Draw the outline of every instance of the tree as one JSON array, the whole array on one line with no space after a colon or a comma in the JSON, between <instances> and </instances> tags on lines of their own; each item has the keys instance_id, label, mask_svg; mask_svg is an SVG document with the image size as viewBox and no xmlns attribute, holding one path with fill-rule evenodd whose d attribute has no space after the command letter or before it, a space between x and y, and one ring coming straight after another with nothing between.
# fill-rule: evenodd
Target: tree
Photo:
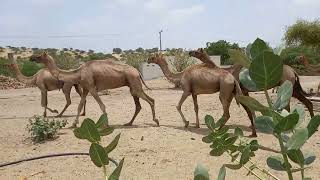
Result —
<instances>
[{"instance_id":1,"label":"tree","mask_svg":"<svg viewBox=\"0 0 320 180\"><path fill-rule=\"evenodd\" d=\"M144 49L141 47L140 47L135 50L135 51L139 53L144 53Z\"/></svg>"},{"instance_id":2,"label":"tree","mask_svg":"<svg viewBox=\"0 0 320 180\"><path fill-rule=\"evenodd\" d=\"M228 53L228 49L240 49L239 45L236 43L234 43L232 44L224 40L220 40L216 42L207 42L206 44L206 48L205 48L208 55L220 55L221 57L221 64L223 65L232 64L230 57Z\"/></svg>"},{"instance_id":3,"label":"tree","mask_svg":"<svg viewBox=\"0 0 320 180\"><path fill-rule=\"evenodd\" d=\"M284 39L287 45L289 46L293 45L296 46L302 45L303 46L308 46L320 49L320 22L319 20L311 21L311 22L304 20L298 20L296 23L291 26L288 27L285 33L285 35Z\"/></svg>"},{"instance_id":4,"label":"tree","mask_svg":"<svg viewBox=\"0 0 320 180\"><path fill-rule=\"evenodd\" d=\"M122 53L122 49L120 48L113 48L113 53L116 54L121 54Z\"/></svg>"}]
</instances>

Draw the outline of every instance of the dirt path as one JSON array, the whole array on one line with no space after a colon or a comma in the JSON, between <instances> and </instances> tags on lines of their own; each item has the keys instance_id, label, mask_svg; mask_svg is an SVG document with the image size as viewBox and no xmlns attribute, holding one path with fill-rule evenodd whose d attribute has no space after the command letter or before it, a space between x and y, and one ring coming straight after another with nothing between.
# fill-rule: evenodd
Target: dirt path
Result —
<instances>
[{"instance_id":1,"label":"dirt path","mask_svg":"<svg viewBox=\"0 0 320 180\"><path fill-rule=\"evenodd\" d=\"M208 132L203 120L205 114L212 114L217 120L222 114L222 108L218 99L218 94L212 95L199 95L199 103L201 122L201 129L192 128L185 129L175 106L180 98L182 91L167 89L173 86L162 79L147 81L148 85L155 90L145 92L156 100L156 111L161 127L154 127L149 105L142 100L142 109L133 126L129 127L118 126L112 136L104 139L103 144L107 144L116 134L121 133L119 146L109 155L118 160L125 156L125 162L122 173L121 179L175 179L180 180L193 179L193 172L198 162L210 169L211 178L215 180L222 163L228 163L230 158L226 156L216 157L208 156L210 150L207 144L201 141L202 137ZM89 145L86 141L76 139L70 129L62 129L59 139L41 144L35 145L30 142L26 126L28 118L36 114L43 114L40 105L40 91L34 87L26 89L6 90L0 90L0 119L1 123L0 132L0 163L18 160L24 158L55 153L74 152L88 152ZM17 179L21 176L25 176L42 171L45 171L34 176L29 179L101 179L102 171L94 166L88 157L63 157L47 159L23 163L16 165L0 168L0 180ZM134 105L132 97L128 94L128 88L121 88L116 90L111 90L111 95L101 96L106 106L111 125L121 125L129 121L134 112ZM227 124L232 125L231 130L235 127L242 127L246 135L250 135L249 122L244 110L236 105L234 100L231 106L231 118ZM49 92L49 107L61 110L66 102L61 91ZM98 105L90 95L87 104L87 116L97 120L101 113ZM70 125L73 121L77 106L80 100L79 96L73 91L71 105L65 113ZM314 137L308 141L305 149L312 151L320 157L320 134L316 133ZM193 108L192 98L188 98L183 107L186 117L194 126L195 118ZM258 139L264 146L277 148L277 142L271 135L259 133ZM317 159L312 168L307 170L306 174L314 179L320 179L320 163ZM251 176L246 178L246 170L236 171L227 170L227 179L235 179L239 177L246 179L256 179ZM259 150L255 159L262 167L267 167L265 158L275 153ZM285 173L270 171L285 180ZM263 94L254 94L253 96L264 102ZM291 104L296 104L295 99Z\"/></svg>"}]
</instances>

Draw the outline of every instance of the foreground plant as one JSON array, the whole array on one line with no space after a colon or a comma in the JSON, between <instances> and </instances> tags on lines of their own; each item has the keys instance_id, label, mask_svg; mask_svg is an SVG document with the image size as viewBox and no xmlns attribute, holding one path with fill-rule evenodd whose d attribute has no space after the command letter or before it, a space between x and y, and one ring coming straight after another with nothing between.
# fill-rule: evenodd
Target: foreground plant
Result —
<instances>
[{"instance_id":1,"label":"foreground plant","mask_svg":"<svg viewBox=\"0 0 320 180\"><path fill-rule=\"evenodd\" d=\"M233 51L230 55L242 65L248 68L243 68L240 74L240 81L246 88L251 89L264 91L268 106L262 104L254 98L246 96L240 96L236 97L238 101L249 107L253 111L257 111L263 114L255 119L256 128L261 132L272 134L277 140L279 144L281 156L271 156L267 158L267 165L273 170L286 172L289 180L293 180L293 173L300 172L302 180L309 179L305 177L305 171L309 166L315 160L316 156L311 153L305 152L301 150L306 141L315 133L320 124L320 115L312 117L309 122L304 122L304 108L300 106L296 106L292 111L288 112L285 108L288 107L292 93L292 84L288 81L284 82L279 89L276 100L273 102L266 90L280 83L283 67L282 59L271 51L263 40L257 39L252 45L250 49L249 58L240 51ZM242 167L246 167L246 163L251 161L251 159L254 155L254 150L258 150L258 142L255 140L249 142L241 140L241 131L237 128L233 134L228 133L228 131L225 127L219 130L215 129L218 127L211 118L206 116L206 124L212 131L208 136L204 137L203 142L212 143L210 155L217 156L227 153L231 156L233 162L237 162L237 164L225 164L220 170L218 179L225 179L226 171L226 167L232 169L238 169ZM258 167L253 163L248 169L251 174L256 167L264 173L276 179L272 174ZM261 179L260 175L253 174L259 179ZM241 155L239 160L236 159Z\"/></svg>"},{"instance_id":2,"label":"foreground plant","mask_svg":"<svg viewBox=\"0 0 320 180\"><path fill-rule=\"evenodd\" d=\"M33 142L37 143L56 138L57 136L58 131L62 128L66 126L67 122L66 120L59 121L52 118L47 118L42 116L38 116L36 115L29 119L29 123L27 126L28 131L31 133L31 137Z\"/></svg>"},{"instance_id":3,"label":"foreground plant","mask_svg":"<svg viewBox=\"0 0 320 180\"><path fill-rule=\"evenodd\" d=\"M120 134L117 135L114 139L108 146L104 147L101 144L101 138L102 136L106 136L112 133L115 130L111 127L105 127L106 124L108 124L108 120L107 116L103 114L96 123L91 119L87 118L82 122L81 126L73 131L75 136L80 139L85 139L92 143L91 144L89 151L90 157L93 163L98 167L102 168L104 174L103 179L114 180L118 180L121 172L124 160L124 158L121 160L119 164L109 177L108 178L106 166L107 165L109 164L109 159L108 157L109 153L113 151L116 147L120 138Z\"/></svg>"}]
</instances>

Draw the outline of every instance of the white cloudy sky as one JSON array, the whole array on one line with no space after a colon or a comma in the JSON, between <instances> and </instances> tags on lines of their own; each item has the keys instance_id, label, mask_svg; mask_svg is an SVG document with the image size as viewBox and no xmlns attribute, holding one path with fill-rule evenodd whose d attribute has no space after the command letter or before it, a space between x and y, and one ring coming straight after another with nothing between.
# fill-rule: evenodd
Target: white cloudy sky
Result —
<instances>
[{"instance_id":1,"label":"white cloudy sky","mask_svg":"<svg viewBox=\"0 0 320 180\"><path fill-rule=\"evenodd\" d=\"M270 0L266 1L258 0L140 0L97 0L93 1L83 0L1 0L0 13L0 46L51 47L59 48L66 47L104 51L109 51L114 47L119 47L124 49L141 47L150 48L158 46L158 31L163 28L163 44L164 48L170 47L195 48L205 46L206 42L224 39L244 45L258 37L268 41L272 46L280 45L285 28L299 19L313 20L320 17L320 0Z\"/></svg>"}]
</instances>

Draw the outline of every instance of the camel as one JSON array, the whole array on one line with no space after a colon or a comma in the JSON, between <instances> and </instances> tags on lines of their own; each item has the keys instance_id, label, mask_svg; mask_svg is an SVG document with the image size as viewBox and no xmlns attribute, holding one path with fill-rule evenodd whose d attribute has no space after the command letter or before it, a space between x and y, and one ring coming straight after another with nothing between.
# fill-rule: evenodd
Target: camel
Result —
<instances>
[{"instance_id":1,"label":"camel","mask_svg":"<svg viewBox=\"0 0 320 180\"><path fill-rule=\"evenodd\" d=\"M69 71L62 70L57 67L55 62L53 58L45 52L39 55L34 55L30 57L31 61L39 63L43 63L49 70L52 75L58 79L65 82L77 84L80 84L83 89L83 93L78 108L78 112L75 120L70 128L76 127L79 122L79 115L87 96L89 92L95 99L99 105L102 112L106 115L106 108L104 104L98 95L99 91L127 86L130 88L130 92L133 97L135 105L135 112L132 118L126 125L131 126L141 109L141 105L139 99L140 98L148 102L150 106L152 111L153 120L159 127L159 122L155 116L154 100L150 97L144 92L142 87L142 83L147 87L140 74L138 70L131 66L114 62L110 60L96 60L87 62L82 65L77 69ZM109 126L106 123L105 126Z\"/></svg>"},{"instance_id":2,"label":"camel","mask_svg":"<svg viewBox=\"0 0 320 180\"><path fill-rule=\"evenodd\" d=\"M16 76L16 77L19 81L29 85L34 85L38 87L40 89L41 93L41 104L44 109L43 115L45 118L47 114L47 110L48 110L53 113L58 113L58 111L54 109L52 109L47 106L48 102L47 97L47 92L53 90L62 89L66 99L66 104L61 112L55 117L61 117L65 111L69 106L71 103L70 93L73 86L74 86L76 91L80 96L81 97L82 92L81 87L77 84L68 83L64 83L61 81L59 81L50 74L49 70L44 68L39 70L36 74L30 77L27 77L22 74L18 66L16 61L13 57L13 53L8 53L8 57L11 62L9 66L9 68L13 70L15 72ZM80 116L85 116L85 105L84 108L83 112Z\"/></svg>"},{"instance_id":3,"label":"camel","mask_svg":"<svg viewBox=\"0 0 320 180\"><path fill-rule=\"evenodd\" d=\"M308 70L308 75L319 76L320 76L320 65L311 65L308 60L305 56L302 55L297 57L298 61ZM320 90L320 81L317 88L317 93L319 96Z\"/></svg>"},{"instance_id":4,"label":"camel","mask_svg":"<svg viewBox=\"0 0 320 180\"><path fill-rule=\"evenodd\" d=\"M81 98L82 91L79 85L77 84L72 84L64 83L61 81L59 81L52 76L48 70L49 69L43 69L39 70L36 74L31 77L27 77L22 74L18 66L16 61L11 53L7 55L9 56L9 60L11 60L11 65L10 63L9 68L13 70L15 73L18 80L26 84L33 85L37 86L40 89L41 93L41 104L44 108L44 111L43 116L46 117L46 110L48 110L53 113L58 113L58 111L56 110L52 110L51 108L47 107L47 91L50 91L58 89L62 89L65 96L67 102L65 106L59 115L55 116L60 118L71 103L70 95L71 89L74 85L76 91L80 96ZM84 116L85 114L85 106L84 108L84 112L80 115Z\"/></svg>"},{"instance_id":5,"label":"camel","mask_svg":"<svg viewBox=\"0 0 320 180\"><path fill-rule=\"evenodd\" d=\"M159 58L159 55L157 54L154 56L152 56L148 58L147 63L154 63L159 65L165 76L169 81L170 82L174 84L176 88L179 87L180 87L180 80L182 76L183 72L173 73L169 68L167 61L163 58Z\"/></svg>"}]
</instances>

